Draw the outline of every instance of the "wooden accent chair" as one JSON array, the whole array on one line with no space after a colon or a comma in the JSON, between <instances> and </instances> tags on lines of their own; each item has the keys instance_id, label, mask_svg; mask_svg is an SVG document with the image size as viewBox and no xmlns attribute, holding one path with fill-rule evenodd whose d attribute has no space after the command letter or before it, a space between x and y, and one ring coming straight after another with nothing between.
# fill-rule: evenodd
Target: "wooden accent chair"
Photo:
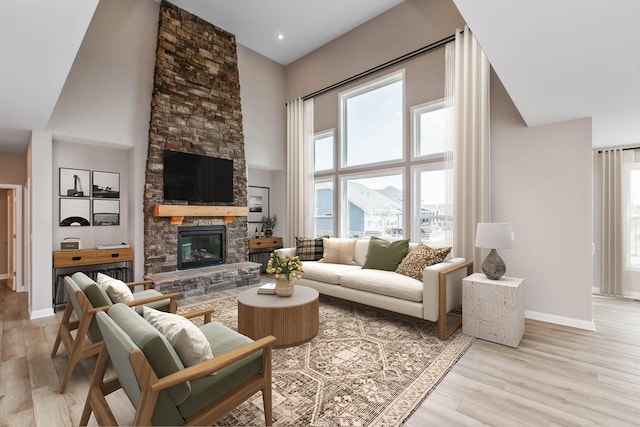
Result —
<instances>
[{"instance_id":1,"label":"wooden accent chair","mask_svg":"<svg viewBox=\"0 0 640 427\"><path fill-rule=\"evenodd\" d=\"M174 348L164 336L146 320L122 304L115 304L107 310L95 314L103 339L102 345L79 425L86 426L93 411L99 425L118 425L105 398L109 393L122 388L136 409L133 425L211 425L257 392L262 391L265 421L268 426L272 424L271 359L274 337L270 336L254 341L218 323L209 323L199 327L211 345L214 357L185 368ZM104 378L110 361L117 376Z\"/></svg>"},{"instance_id":2,"label":"wooden accent chair","mask_svg":"<svg viewBox=\"0 0 640 427\"><path fill-rule=\"evenodd\" d=\"M75 367L81 360L98 354L102 337L94 317L97 312L110 307L113 303L108 294L94 281L81 271L63 279L68 298L50 358L56 357L61 341L64 346L68 355L68 362L61 383L59 392L64 393ZM164 294L150 288L151 280L127 283L129 287L144 285L143 291L133 293L134 300L126 305L138 307L139 313L143 305L162 311L175 312L177 307L176 302L178 293ZM212 309L208 309L189 313L188 318L200 315L205 315L205 321L210 321ZM75 330L75 335L71 333Z\"/></svg>"}]
</instances>

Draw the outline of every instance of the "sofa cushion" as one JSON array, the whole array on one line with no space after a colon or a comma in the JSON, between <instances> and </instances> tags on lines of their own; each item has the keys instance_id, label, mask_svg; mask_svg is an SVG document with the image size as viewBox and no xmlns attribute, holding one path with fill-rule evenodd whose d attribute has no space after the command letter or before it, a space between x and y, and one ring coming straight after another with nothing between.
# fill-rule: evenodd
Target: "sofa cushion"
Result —
<instances>
[{"instance_id":1,"label":"sofa cushion","mask_svg":"<svg viewBox=\"0 0 640 427\"><path fill-rule=\"evenodd\" d=\"M364 265L368 251L369 243L370 239L368 238L361 238L355 239L356 241L354 248L354 260L356 264L360 266Z\"/></svg>"},{"instance_id":2,"label":"sofa cushion","mask_svg":"<svg viewBox=\"0 0 640 427\"><path fill-rule=\"evenodd\" d=\"M317 261L303 261L303 273L301 273L303 278L323 282L334 285L339 285L339 280L341 275L347 272L359 270L362 268L356 265L335 264L327 263L321 263Z\"/></svg>"},{"instance_id":3,"label":"sofa cushion","mask_svg":"<svg viewBox=\"0 0 640 427\"><path fill-rule=\"evenodd\" d=\"M423 300L423 283L415 279L389 271L369 269L361 269L343 273L340 277L340 285L345 287L379 294L411 301L420 302Z\"/></svg>"},{"instance_id":4,"label":"sofa cushion","mask_svg":"<svg viewBox=\"0 0 640 427\"><path fill-rule=\"evenodd\" d=\"M323 238L323 246L324 250L322 259L318 262L340 264L355 265L354 258L353 260L354 254L355 239L331 238Z\"/></svg>"},{"instance_id":5,"label":"sofa cushion","mask_svg":"<svg viewBox=\"0 0 640 427\"><path fill-rule=\"evenodd\" d=\"M301 261L316 261L320 260L323 256L324 249L323 246L323 238L314 238L296 237L296 254Z\"/></svg>"},{"instance_id":6,"label":"sofa cushion","mask_svg":"<svg viewBox=\"0 0 640 427\"><path fill-rule=\"evenodd\" d=\"M374 269L390 271L395 271L398 266L408 253L409 240L387 240L372 236L370 240L366 260L362 268L365 269Z\"/></svg>"},{"instance_id":7,"label":"sofa cushion","mask_svg":"<svg viewBox=\"0 0 640 427\"><path fill-rule=\"evenodd\" d=\"M423 279L423 271L428 266L443 262L451 251L451 247L437 248L437 249L429 247L423 243L419 243L417 247L405 257L395 271L400 274L422 281Z\"/></svg>"}]
</instances>

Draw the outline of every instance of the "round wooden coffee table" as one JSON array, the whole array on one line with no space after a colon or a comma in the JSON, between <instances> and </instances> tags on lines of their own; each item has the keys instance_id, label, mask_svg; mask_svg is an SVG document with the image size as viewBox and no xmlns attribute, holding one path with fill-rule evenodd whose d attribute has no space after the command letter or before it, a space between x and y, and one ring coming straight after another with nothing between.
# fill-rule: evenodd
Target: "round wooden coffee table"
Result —
<instances>
[{"instance_id":1,"label":"round wooden coffee table","mask_svg":"<svg viewBox=\"0 0 640 427\"><path fill-rule=\"evenodd\" d=\"M243 334L255 340L270 335L276 336L275 348L289 347L301 344L312 339L317 335L319 323L319 294L314 288L296 285L294 295L287 297L280 297L276 295L257 294L257 288L248 289L238 295L238 332Z\"/></svg>"}]
</instances>

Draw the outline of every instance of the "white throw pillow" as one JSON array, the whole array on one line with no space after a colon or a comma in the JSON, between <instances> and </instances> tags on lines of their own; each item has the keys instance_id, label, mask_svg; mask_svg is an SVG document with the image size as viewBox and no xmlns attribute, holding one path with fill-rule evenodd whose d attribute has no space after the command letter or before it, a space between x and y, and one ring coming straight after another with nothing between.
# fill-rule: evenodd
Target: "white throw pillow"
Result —
<instances>
[{"instance_id":1,"label":"white throw pillow","mask_svg":"<svg viewBox=\"0 0 640 427\"><path fill-rule=\"evenodd\" d=\"M96 281L98 285L102 287L106 291L113 303L126 303L134 300L133 294L128 286L120 280L111 277L102 273L98 273Z\"/></svg>"},{"instance_id":2,"label":"white throw pillow","mask_svg":"<svg viewBox=\"0 0 640 427\"><path fill-rule=\"evenodd\" d=\"M163 312L144 306L143 309L143 317L162 334L163 334L172 345L185 366L188 367L209 359L214 357L211 347L203 332L189 320L180 315Z\"/></svg>"},{"instance_id":3,"label":"white throw pillow","mask_svg":"<svg viewBox=\"0 0 640 427\"><path fill-rule=\"evenodd\" d=\"M322 263L329 263L342 264L355 265L354 256L355 245L356 241L355 239L341 238L323 238L323 257L318 261Z\"/></svg>"}]
</instances>

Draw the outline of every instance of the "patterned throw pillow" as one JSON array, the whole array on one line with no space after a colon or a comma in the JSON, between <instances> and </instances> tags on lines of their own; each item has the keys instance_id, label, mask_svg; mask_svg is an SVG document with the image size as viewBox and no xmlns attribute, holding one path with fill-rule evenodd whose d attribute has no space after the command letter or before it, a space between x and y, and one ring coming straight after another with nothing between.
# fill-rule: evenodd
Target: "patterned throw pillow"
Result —
<instances>
[{"instance_id":1,"label":"patterned throw pillow","mask_svg":"<svg viewBox=\"0 0 640 427\"><path fill-rule=\"evenodd\" d=\"M321 262L326 263L347 264L354 265L356 264L354 260L355 239L329 238L323 238L323 258L318 261Z\"/></svg>"},{"instance_id":2,"label":"patterned throw pillow","mask_svg":"<svg viewBox=\"0 0 640 427\"><path fill-rule=\"evenodd\" d=\"M301 261L316 261L320 260L323 256L323 238L314 238L296 237L296 254Z\"/></svg>"},{"instance_id":3,"label":"patterned throw pillow","mask_svg":"<svg viewBox=\"0 0 640 427\"><path fill-rule=\"evenodd\" d=\"M436 249L430 247L421 242L417 246L414 250L407 255L396 269L396 273L402 274L406 276L414 278L421 281L423 280L423 270L428 266L443 262L452 249L451 247L440 248Z\"/></svg>"}]
</instances>

